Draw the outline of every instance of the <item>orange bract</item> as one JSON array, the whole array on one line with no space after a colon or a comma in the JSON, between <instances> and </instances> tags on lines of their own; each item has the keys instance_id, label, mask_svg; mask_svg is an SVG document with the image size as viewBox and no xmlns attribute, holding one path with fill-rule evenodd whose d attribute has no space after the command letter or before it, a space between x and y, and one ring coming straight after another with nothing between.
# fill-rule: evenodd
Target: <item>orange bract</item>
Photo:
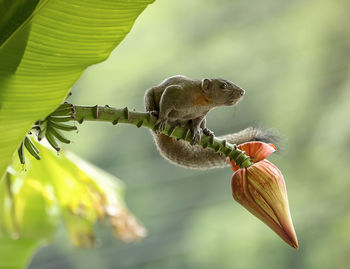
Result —
<instances>
[{"instance_id":1,"label":"orange bract","mask_svg":"<svg viewBox=\"0 0 350 269\"><path fill-rule=\"evenodd\" d=\"M276 147L272 144L268 144L258 141L252 141L254 142L249 142L242 144L238 145L237 148L245 152L250 158L253 163L263 160L269 156L272 153L276 151ZM239 169L239 165L236 165L234 161L232 161L228 160L229 164L230 164L233 171L237 171Z\"/></svg>"}]
</instances>

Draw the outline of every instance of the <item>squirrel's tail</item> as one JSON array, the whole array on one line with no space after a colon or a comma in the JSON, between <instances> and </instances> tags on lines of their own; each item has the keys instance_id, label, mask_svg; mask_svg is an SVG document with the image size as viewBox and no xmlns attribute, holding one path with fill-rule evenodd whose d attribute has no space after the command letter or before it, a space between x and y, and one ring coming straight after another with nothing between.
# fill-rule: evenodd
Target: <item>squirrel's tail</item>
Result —
<instances>
[{"instance_id":1,"label":"squirrel's tail","mask_svg":"<svg viewBox=\"0 0 350 269\"><path fill-rule=\"evenodd\" d=\"M165 135L153 133L156 145L162 156L166 159L175 164L186 168L199 169L208 169L224 167L228 165L225 156L212 150L207 148L205 149L198 145L191 145L188 142L169 137ZM267 143L274 143L280 137L273 131L253 127L249 127L239 132L217 137L221 139L225 139L232 144L241 144L250 141L261 141Z\"/></svg>"}]
</instances>

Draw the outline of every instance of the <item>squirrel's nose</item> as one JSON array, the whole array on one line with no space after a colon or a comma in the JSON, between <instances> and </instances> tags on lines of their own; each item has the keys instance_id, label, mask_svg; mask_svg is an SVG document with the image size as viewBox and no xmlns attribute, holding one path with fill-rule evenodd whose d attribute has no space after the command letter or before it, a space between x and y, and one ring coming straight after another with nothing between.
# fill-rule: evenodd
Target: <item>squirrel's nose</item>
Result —
<instances>
[{"instance_id":1,"label":"squirrel's nose","mask_svg":"<svg viewBox=\"0 0 350 269\"><path fill-rule=\"evenodd\" d=\"M238 90L240 95L242 96L246 93L245 92L243 89L239 88Z\"/></svg>"}]
</instances>

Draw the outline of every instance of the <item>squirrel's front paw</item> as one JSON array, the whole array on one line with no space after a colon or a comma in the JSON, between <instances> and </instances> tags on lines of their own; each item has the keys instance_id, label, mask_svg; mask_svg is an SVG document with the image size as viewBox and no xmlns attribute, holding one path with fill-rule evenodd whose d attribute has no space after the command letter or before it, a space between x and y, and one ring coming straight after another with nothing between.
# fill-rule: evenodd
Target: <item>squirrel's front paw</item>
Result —
<instances>
[{"instance_id":1,"label":"squirrel's front paw","mask_svg":"<svg viewBox=\"0 0 350 269\"><path fill-rule=\"evenodd\" d=\"M208 136L214 136L214 132L208 129L209 128L204 128L203 130L203 134L207 135Z\"/></svg>"},{"instance_id":2,"label":"squirrel's front paw","mask_svg":"<svg viewBox=\"0 0 350 269\"><path fill-rule=\"evenodd\" d=\"M159 112L155 110L151 110L153 111L149 111L150 115L154 116L158 118L159 116Z\"/></svg>"},{"instance_id":3,"label":"squirrel's front paw","mask_svg":"<svg viewBox=\"0 0 350 269\"><path fill-rule=\"evenodd\" d=\"M160 118L156 121L155 126L157 126L157 132L161 132L165 130L167 122L167 119L161 118Z\"/></svg>"},{"instance_id":4,"label":"squirrel's front paw","mask_svg":"<svg viewBox=\"0 0 350 269\"><path fill-rule=\"evenodd\" d=\"M201 137L202 134L201 129L196 129L192 131L193 137L192 135L191 145L195 145L196 144L200 141Z\"/></svg>"}]
</instances>

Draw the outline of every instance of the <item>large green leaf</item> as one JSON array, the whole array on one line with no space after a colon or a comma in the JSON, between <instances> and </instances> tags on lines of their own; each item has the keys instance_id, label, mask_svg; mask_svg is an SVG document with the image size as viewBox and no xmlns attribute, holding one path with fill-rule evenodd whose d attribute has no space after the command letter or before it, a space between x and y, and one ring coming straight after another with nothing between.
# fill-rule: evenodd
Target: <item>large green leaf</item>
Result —
<instances>
[{"instance_id":1,"label":"large green leaf","mask_svg":"<svg viewBox=\"0 0 350 269\"><path fill-rule=\"evenodd\" d=\"M137 17L152 0L53 0L30 1L7 1L1 0L0 5L4 14L10 14L4 19L0 20L0 35L3 39L0 50L0 178L4 174L13 154L19 145L25 134L36 120L43 118L57 107L65 98L69 90L87 66L100 62L106 59L114 48L119 44L130 30ZM27 12L23 12L23 8L27 8Z\"/></svg>"}]
</instances>

